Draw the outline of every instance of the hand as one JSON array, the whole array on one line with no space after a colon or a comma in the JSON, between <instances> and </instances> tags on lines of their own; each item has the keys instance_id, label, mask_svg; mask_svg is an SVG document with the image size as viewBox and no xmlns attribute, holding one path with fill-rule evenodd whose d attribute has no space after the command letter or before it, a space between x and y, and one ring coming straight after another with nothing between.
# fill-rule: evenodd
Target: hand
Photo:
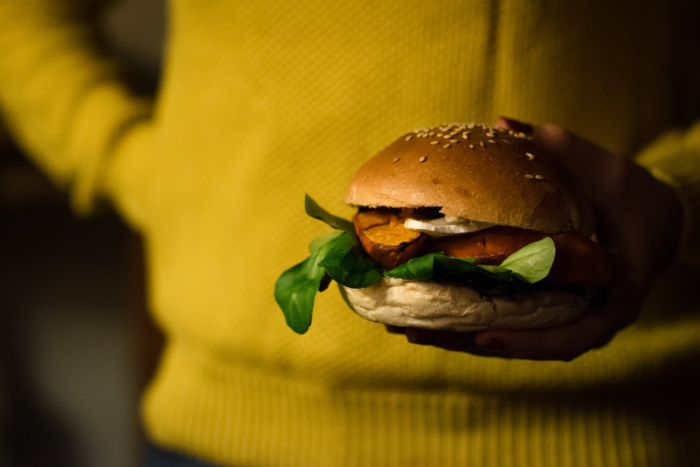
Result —
<instances>
[{"instance_id":1,"label":"hand","mask_svg":"<svg viewBox=\"0 0 700 467\"><path fill-rule=\"evenodd\" d=\"M533 330L486 330L475 333L461 333L409 328L390 328L390 332L404 332L410 342L480 355L488 355L524 359L569 361L592 349L602 347L610 341L616 333L636 320L646 296L658 273L672 258L679 240L682 222L682 207L674 189L653 177L647 170L628 159L614 154L555 125L532 126L501 117L495 126L530 134L535 142L543 146L553 155L578 179L593 201L597 218L597 234L600 241L610 252L614 263L616 283L609 290L609 298L605 303L593 307L577 320L556 327Z\"/></svg>"}]
</instances>

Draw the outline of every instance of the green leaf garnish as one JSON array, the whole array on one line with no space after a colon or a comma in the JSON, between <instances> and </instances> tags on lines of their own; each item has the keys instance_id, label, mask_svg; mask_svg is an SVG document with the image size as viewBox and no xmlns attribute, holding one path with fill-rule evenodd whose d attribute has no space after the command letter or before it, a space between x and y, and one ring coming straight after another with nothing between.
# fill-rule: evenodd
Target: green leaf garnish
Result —
<instances>
[{"instance_id":1,"label":"green leaf garnish","mask_svg":"<svg viewBox=\"0 0 700 467\"><path fill-rule=\"evenodd\" d=\"M334 229L341 230L348 232L354 232L354 226L352 222L333 215L322 208L307 194L305 197L305 209L307 214L316 219L323 221Z\"/></svg>"},{"instance_id":2,"label":"green leaf garnish","mask_svg":"<svg viewBox=\"0 0 700 467\"><path fill-rule=\"evenodd\" d=\"M312 241L309 247L310 255L307 259L283 272L275 284L274 296L285 316L286 322L291 329L300 334L307 332L311 323L315 297L323 278L327 274L338 283L351 288L364 288L373 285L384 276L416 281L439 280L453 282L460 282L475 274L485 275L499 281L511 282L516 279L532 284L541 280L548 275L555 257L555 246L553 240L548 237L528 245L511 255L498 266L477 265L475 258L450 258L441 253L432 253L415 258L389 271L382 271L381 267L365 253L354 232L354 223L328 213L306 194L305 207L307 215L324 222L336 230Z\"/></svg>"},{"instance_id":3,"label":"green leaf garnish","mask_svg":"<svg viewBox=\"0 0 700 467\"><path fill-rule=\"evenodd\" d=\"M309 250L312 255L316 250L317 250L325 245L326 243L334 238L339 236L343 234L343 231L334 230L312 241L309 246Z\"/></svg>"},{"instance_id":4,"label":"green leaf garnish","mask_svg":"<svg viewBox=\"0 0 700 467\"><path fill-rule=\"evenodd\" d=\"M473 258L454 258L445 256L443 252L438 253L433 253L411 259L407 262L391 270L383 272L385 276L407 280L418 281L426 281L434 279L440 279L458 283L465 276L480 272L479 271L480 266L475 264L476 260Z\"/></svg>"},{"instance_id":5,"label":"green leaf garnish","mask_svg":"<svg viewBox=\"0 0 700 467\"><path fill-rule=\"evenodd\" d=\"M435 258L439 256L444 257L444 253L433 253L410 259L409 261L391 270L385 271L382 275L389 277L415 281L427 281L433 278L435 265Z\"/></svg>"},{"instance_id":6,"label":"green leaf garnish","mask_svg":"<svg viewBox=\"0 0 700 467\"><path fill-rule=\"evenodd\" d=\"M496 280L509 282L513 281L513 272L510 270L501 266L485 265L478 265L478 267L482 273L484 273L489 276Z\"/></svg>"},{"instance_id":7,"label":"green leaf garnish","mask_svg":"<svg viewBox=\"0 0 700 467\"><path fill-rule=\"evenodd\" d=\"M550 237L546 237L536 242L529 244L511 255L502 262L500 267L510 270L516 278L532 284L543 279L548 275L554 260L556 251L554 242Z\"/></svg>"},{"instance_id":8,"label":"green leaf garnish","mask_svg":"<svg viewBox=\"0 0 700 467\"><path fill-rule=\"evenodd\" d=\"M459 282L467 276L473 274L485 274L497 280L510 282L515 278L530 283L534 283L546 277L550 270L554 260L555 250L554 243L551 238L547 237L539 241L530 244L512 254L498 266L486 265L477 265L474 258L454 258L445 256L441 253L434 253L411 259L406 263L384 273L385 276L408 280L423 281L434 279L452 282Z\"/></svg>"},{"instance_id":9,"label":"green leaf garnish","mask_svg":"<svg viewBox=\"0 0 700 467\"><path fill-rule=\"evenodd\" d=\"M320 259L328 249L328 245L336 236L327 235L321 238L326 242L317 242L316 247L309 257L300 263L283 272L276 282L274 293L275 299L283 312L288 326L297 333L302 334L306 332L311 324L312 314L316 294L326 271L317 265Z\"/></svg>"},{"instance_id":10,"label":"green leaf garnish","mask_svg":"<svg viewBox=\"0 0 700 467\"><path fill-rule=\"evenodd\" d=\"M334 231L312 242L310 249L311 254L307 259L287 270L280 276L275 285L275 299L285 315L286 322L291 329L300 334L307 332L312 320L314 301L322 279L326 273L337 282L350 288L365 288L381 280L382 274L378 265L363 251L352 233Z\"/></svg>"},{"instance_id":11,"label":"green leaf garnish","mask_svg":"<svg viewBox=\"0 0 700 467\"><path fill-rule=\"evenodd\" d=\"M346 232L338 237L333 243L329 250L319 264L320 267L324 268L331 278L342 285L352 288L366 288L382 279L382 273L375 261L364 252L353 234Z\"/></svg>"},{"instance_id":12,"label":"green leaf garnish","mask_svg":"<svg viewBox=\"0 0 700 467\"><path fill-rule=\"evenodd\" d=\"M436 265L435 272L436 278L443 279L448 279L457 282L479 270L475 258L454 258L441 255L443 256L436 257Z\"/></svg>"}]
</instances>

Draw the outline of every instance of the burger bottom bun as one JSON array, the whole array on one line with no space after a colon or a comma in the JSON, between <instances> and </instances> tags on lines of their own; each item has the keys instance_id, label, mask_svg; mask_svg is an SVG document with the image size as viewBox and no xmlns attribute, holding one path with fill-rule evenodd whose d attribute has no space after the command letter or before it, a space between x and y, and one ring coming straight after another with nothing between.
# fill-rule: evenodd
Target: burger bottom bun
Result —
<instances>
[{"instance_id":1,"label":"burger bottom bun","mask_svg":"<svg viewBox=\"0 0 700 467\"><path fill-rule=\"evenodd\" d=\"M521 295L513 299L503 296L482 297L477 291L466 286L410 281L385 277L379 282L367 288L355 289L340 286L341 294L355 312L368 320L396 326L467 332L489 329L516 329L552 327L576 319L587 309L590 299L566 292L556 290L535 292Z\"/></svg>"}]
</instances>

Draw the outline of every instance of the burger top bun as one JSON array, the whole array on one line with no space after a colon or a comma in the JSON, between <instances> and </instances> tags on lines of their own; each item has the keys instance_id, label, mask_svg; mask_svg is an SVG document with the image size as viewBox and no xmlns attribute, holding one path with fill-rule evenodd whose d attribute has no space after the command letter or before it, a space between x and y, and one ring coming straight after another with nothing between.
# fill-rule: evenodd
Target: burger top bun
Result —
<instances>
[{"instance_id":1,"label":"burger top bun","mask_svg":"<svg viewBox=\"0 0 700 467\"><path fill-rule=\"evenodd\" d=\"M440 207L444 215L477 221L554 233L571 230L590 236L595 230L592 205L582 188L564 171L559 167L554 159L524 134L475 124L450 124L437 127L420 129L401 137L362 165L352 180L344 201L354 206L403 208Z\"/></svg>"}]
</instances>

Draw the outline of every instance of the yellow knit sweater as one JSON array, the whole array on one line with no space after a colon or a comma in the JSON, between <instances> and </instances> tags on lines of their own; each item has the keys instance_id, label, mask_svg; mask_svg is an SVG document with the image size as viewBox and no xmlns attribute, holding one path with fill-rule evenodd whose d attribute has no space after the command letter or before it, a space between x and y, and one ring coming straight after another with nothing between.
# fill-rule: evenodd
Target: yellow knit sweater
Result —
<instances>
[{"instance_id":1,"label":"yellow knit sweater","mask_svg":"<svg viewBox=\"0 0 700 467\"><path fill-rule=\"evenodd\" d=\"M674 130L691 124L700 105L697 25L683 2L586 2L355 0L346 2L257 0L252 2L170 0L169 31L162 84L154 101L135 98L119 79L116 65L95 47L88 0L0 0L0 103L13 132L44 169L73 193L76 210L86 212L97 197L107 197L144 236L147 245L151 310L169 338L161 367L144 399L143 418L150 438L159 445L223 464L246 466L688 466L699 458L696 441L700 430L696 385L700 353L700 305L693 294L698 280L700 221L700 125ZM336 214L351 215L340 199L359 164L406 130L448 121L492 122L498 115L563 125L616 152L635 156L678 190L686 206L686 229L681 254L688 265L674 264L660 280L639 322L620 333L609 345L569 363L548 363L482 358L414 345L349 312L334 288L318 296L312 328L304 337L290 332L272 296L274 282L282 271L306 257L308 242L328 229L302 213L305 192Z\"/></svg>"}]
</instances>

